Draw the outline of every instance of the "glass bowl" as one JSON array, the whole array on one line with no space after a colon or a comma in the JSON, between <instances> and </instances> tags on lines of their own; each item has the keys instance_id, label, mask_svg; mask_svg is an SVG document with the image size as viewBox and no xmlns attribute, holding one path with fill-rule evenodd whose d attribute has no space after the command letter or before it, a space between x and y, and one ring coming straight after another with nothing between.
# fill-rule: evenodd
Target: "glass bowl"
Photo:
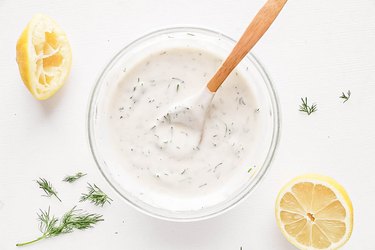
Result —
<instances>
[{"instance_id":1,"label":"glass bowl","mask_svg":"<svg viewBox=\"0 0 375 250\"><path fill-rule=\"evenodd\" d=\"M236 69L244 73L255 89L254 94L259 101L259 109L253 110L260 113L260 119L264 119L264 132L258 142L256 154L249 163L249 172L245 182L236 192L230 193L225 200L213 205L193 210L179 210L157 207L143 201L129 191L119 173L118 165L115 160L107 141L106 137L109 133L104 125L108 115L104 106L110 101L108 97L111 86L118 81L125 72L127 67L157 49L176 47L196 47L211 51L225 59L235 45L236 41L220 33L200 28L191 28L183 27L164 29L150 33L136 40L117 53L104 69L96 83L91 96L88 115L88 130L90 147L95 161L100 171L108 182L121 197L139 210L149 215L166 220L177 221L192 221L204 219L218 215L231 208L245 198L258 185L270 166L278 142L280 121L279 116L279 109L276 94L269 77L264 68L252 53L248 54L237 67Z\"/></svg>"}]
</instances>

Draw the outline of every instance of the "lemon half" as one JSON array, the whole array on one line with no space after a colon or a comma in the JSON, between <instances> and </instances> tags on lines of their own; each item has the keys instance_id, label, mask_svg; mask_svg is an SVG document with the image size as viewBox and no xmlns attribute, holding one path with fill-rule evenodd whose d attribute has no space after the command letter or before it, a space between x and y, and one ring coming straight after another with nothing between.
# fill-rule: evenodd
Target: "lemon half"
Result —
<instances>
[{"instance_id":1,"label":"lemon half","mask_svg":"<svg viewBox=\"0 0 375 250\"><path fill-rule=\"evenodd\" d=\"M292 180L283 187L278 196L276 202L276 220L284 236L294 245L300 249L337 249L347 242L351 235L353 224L353 209L351 201L348 195L342 186L333 179L329 177L311 174L298 177Z\"/></svg>"},{"instance_id":2,"label":"lemon half","mask_svg":"<svg viewBox=\"0 0 375 250\"><path fill-rule=\"evenodd\" d=\"M65 33L54 20L47 16L42 14L38 14L33 17L24 30L17 43L16 50L16 59L18 64L21 77L25 85L36 99L40 100L44 100L52 96L58 90L62 87L70 71L72 59L71 48Z\"/></svg>"}]
</instances>

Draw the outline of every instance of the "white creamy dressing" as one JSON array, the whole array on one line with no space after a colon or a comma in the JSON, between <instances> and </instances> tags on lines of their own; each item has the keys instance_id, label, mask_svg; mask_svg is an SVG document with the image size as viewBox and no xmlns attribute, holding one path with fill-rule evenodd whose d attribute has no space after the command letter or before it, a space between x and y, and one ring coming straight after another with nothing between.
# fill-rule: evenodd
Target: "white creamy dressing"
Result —
<instances>
[{"instance_id":1,"label":"white creamy dressing","mask_svg":"<svg viewBox=\"0 0 375 250\"><path fill-rule=\"evenodd\" d=\"M206 51L190 48L172 48L151 55L127 70L123 77L118 81L109 97L108 114L108 124L114 152L121 163L122 172L126 174L126 182L122 184L137 198L156 207L177 210L195 210L214 205L224 200L244 185L249 178L248 170L255 164L248 161L255 149L254 137L259 129L258 106L256 98L241 72L234 71L219 89L212 100L201 135L199 130L185 127L181 128L165 116L176 104L201 92L221 63L222 59ZM198 135L199 142L195 143Z\"/></svg>"}]
</instances>

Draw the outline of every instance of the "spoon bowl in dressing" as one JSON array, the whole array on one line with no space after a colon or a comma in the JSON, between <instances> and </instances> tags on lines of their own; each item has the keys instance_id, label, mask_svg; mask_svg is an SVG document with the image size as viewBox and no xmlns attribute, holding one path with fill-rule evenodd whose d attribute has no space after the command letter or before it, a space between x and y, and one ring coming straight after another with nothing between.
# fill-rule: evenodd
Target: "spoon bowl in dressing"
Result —
<instances>
[{"instance_id":1,"label":"spoon bowl in dressing","mask_svg":"<svg viewBox=\"0 0 375 250\"><path fill-rule=\"evenodd\" d=\"M202 140L204 123L208 112L209 112L209 107L214 96L207 88L204 88L195 95L191 96L180 103L175 104L172 108L170 108L166 114L158 118L156 123L152 128L155 132L156 137L158 138L157 142L159 147L164 147L168 150L173 150L172 155L179 158L186 158L194 151L198 149Z\"/></svg>"}]
</instances>

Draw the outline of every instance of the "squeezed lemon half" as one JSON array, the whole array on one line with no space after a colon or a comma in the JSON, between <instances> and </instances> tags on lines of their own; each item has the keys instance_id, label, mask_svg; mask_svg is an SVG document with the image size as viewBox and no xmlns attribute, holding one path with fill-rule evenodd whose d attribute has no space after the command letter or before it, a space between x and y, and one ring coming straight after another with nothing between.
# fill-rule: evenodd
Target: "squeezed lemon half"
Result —
<instances>
[{"instance_id":1,"label":"squeezed lemon half","mask_svg":"<svg viewBox=\"0 0 375 250\"><path fill-rule=\"evenodd\" d=\"M318 175L304 175L294 179L285 185L279 193L276 202L276 220L284 236L294 245L300 249L337 249L347 242L351 235L353 224L353 207L350 199L343 187L332 178Z\"/></svg>"},{"instance_id":2,"label":"squeezed lemon half","mask_svg":"<svg viewBox=\"0 0 375 250\"><path fill-rule=\"evenodd\" d=\"M70 71L72 59L71 48L65 33L54 20L47 16L42 14L37 14L30 21L22 33L17 43L16 50L16 59L18 64L21 77L25 85L36 99L41 100L47 99L56 93L63 85Z\"/></svg>"}]
</instances>

